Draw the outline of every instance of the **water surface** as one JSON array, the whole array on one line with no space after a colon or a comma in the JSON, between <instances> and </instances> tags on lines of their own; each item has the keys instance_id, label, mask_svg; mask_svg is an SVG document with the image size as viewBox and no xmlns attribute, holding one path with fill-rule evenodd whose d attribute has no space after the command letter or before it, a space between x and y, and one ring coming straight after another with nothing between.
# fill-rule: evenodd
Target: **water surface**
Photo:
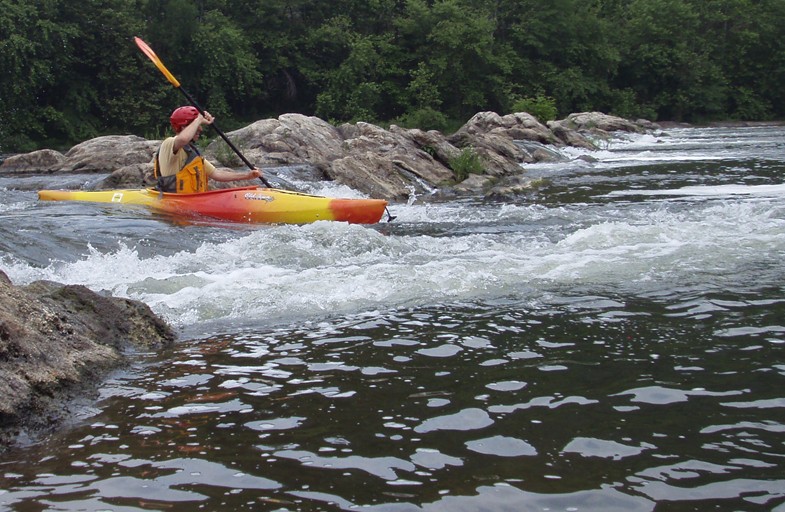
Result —
<instances>
[{"instance_id":1,"label":"water surface","mask_svg":"<svg viewBox=\"0 0 785 512\"><path fill-rule=\"evenodd\" d=\"M163 354L135 354L133 367L112 375L96 397L76 402L71 423L52 436L27 441L0 458L0 506L13 510L375 510L404 511L597 510L785 510L785 356L785 189L782 127L686 129L614 139L586 160L528 166L529 175L548 179L548 187L510 204L466 200L394 206L395 222L371 227L322 222L306 226L185 225L127 206L37 203L34 191L52 177L0 180L0 267L18 285L42 278L81 285L144 301L180 331L178 345ZM357 193L334 187L316 192L343 195ZM573 159L582 152L564 150Z\"/></svg>"}]
</instances>

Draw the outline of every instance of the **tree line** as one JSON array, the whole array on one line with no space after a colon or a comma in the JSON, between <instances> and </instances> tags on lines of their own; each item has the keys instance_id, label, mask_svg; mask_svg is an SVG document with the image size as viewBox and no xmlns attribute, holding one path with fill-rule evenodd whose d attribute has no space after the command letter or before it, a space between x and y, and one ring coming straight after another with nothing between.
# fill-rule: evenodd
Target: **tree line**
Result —
<instances>
[{"instance_id":1,"label":"tree line","mask_svg":"<svg viewBox=\"0 0 785 512\"><path fill-rule=\"evenodd\" d=\"M184 101L131 40L136 35L147 41L178 80L217 118L224 129L288 112L316 115L331 122L364 121L450 131L478 111L491 110L504 114L528 107L546 118L593 109L625 117L698 122L723 119L764 120L785 118L785 1L777 0L330 0L0 0L0 153L63 146L108 133L132 133L152 138L164 136L169 112Z\"/></svg>"}]
</instances>

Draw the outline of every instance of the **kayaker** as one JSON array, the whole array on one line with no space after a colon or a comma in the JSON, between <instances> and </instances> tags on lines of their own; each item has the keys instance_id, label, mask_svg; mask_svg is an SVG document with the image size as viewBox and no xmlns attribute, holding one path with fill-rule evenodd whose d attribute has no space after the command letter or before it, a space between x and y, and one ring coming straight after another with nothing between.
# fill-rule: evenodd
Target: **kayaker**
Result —
<instances>
[{"instance_id":1,"label":"kayaker","mask_svg":"<svg viewBox=\"0 0 785 512\"><path fill-rule=\"evenodd\" d=\"M258 168L254 168L245 173L240 173L225 169L217 168L202 156L195 144L203 130L202 125L211 125L215 118L208 112L201 113L194 106L183 106L174 110L170 117L170 123L176 135L167 138L163 141L155 157L154 173L157 180L157 189L163 192L194 193L208 191L208 178L221 182L227 182L259 178L262 173Z\"/></svg>"}]
</instances>

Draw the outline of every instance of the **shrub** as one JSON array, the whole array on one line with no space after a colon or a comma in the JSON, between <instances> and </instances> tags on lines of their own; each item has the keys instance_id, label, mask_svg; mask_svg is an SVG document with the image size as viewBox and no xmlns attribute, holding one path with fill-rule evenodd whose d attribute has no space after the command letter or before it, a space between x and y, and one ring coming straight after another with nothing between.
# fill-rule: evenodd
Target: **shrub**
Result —
<instances>
[{"instance_id":1,"label":"shrub","mask_svg":"<svg viewBox=\"0 0 785 512\"><path fill-rule=\"evenodd\" d=\"M464 148L460 154L454 157L449 160L449 166L453 171L458 182L465 180L469 174L482 174L484 171L484 166L480 157L473 148Z\"/></svg>"},{"instance_id":2,"label":"shrub","mask_svg":"<svg viewBox=\"0 0 785 512\"><path fill-rule=\"evenodd\" d=\"M444 131L447 127L448 121L445 115L432 108L426 107L410 111L401 116L394 121L404 128L418 128L426 131L431 130L435 130Z\"/></svg>"},{"instance_id":3,"label":"shrub","mask_svg":"<svg viewBox=\"0 0 785 512\"><path fill-rule=\"evenodd\" d=\"M513 104L513 112L527 112L539 120L542 124L555 119L558 113L555 103L555 98L539 95L533 98L529 97L524 98L517 101Z\"/></svg>"}]
</instances>

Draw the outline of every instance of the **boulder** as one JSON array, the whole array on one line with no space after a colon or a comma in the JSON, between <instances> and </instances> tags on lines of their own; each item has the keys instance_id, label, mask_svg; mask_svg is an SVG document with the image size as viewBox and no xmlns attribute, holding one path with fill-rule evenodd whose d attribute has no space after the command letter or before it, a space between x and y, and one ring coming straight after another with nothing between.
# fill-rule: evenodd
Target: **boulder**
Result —
<instances>
[{"instance_id":1,"label":"boulder","mask_svg":"<svg viewBox=\"0 0 785 512\"><path fill-rule=\"evenodd\" d=\"M65 165L66 157L61 153L57 151L49 149L43 149L29 153L13 155L5 159L0 166L0 173L47 173L62 169Z\"/></svg>"},{"instance_id":2,"label":"boulder","mask_svg":"<svg viewBox=\"0 0 785 512\"><path fill-rule=\"evenodd\" d=\"M349 156L359 153L366 154L370 152L383 158L390 160L402 173L402 178L416 188L421 181L432 185L437 185L455 178L452 171L417 144L412 137L407 136L404 131L396 127L388 131L373 124L357 122L351 137L345 140L344 145Z\"/></svg>"},{"instance_id":3,"label":"boulder","mask_svg":"<svg viewBox=\"0 0 785 512\"><path fill-rule=\"evenodd\" d=\"M402 128L396 125L391 125L390 130L392 133L408 139L417 147L430 155L444 166L449 166L449 162L460 154L461 150L449 142L445 136L440 132L435 130L424 131L419 129L408 129Z\"/></svg>"},{"instance_id":4,"label":"boulder","mask_svg":"<svg viewBox=\"0 0 785 512\"><path fill-rule=\"evenodd\" d=\"M584 135L573 129L571 129L559 124L552 124L551 126L552 132L561 142L569 146L577 147L590 150L597 150L598 146ZM603 133L602 136L606 137L607 133ZM593 133L598 134L595 130Z\"/></svg>"},{"instance_id":5,"label":"boulder","mask_svg":"<svg viewBox=\"0 0 785 512\"><path fill-rule=\"evenodd\" d=\"M257 121L246 127L226 134L247 159L258 166L280 164L295 164L310 163L317 166L326 164L344 156L343 138L334 126L319 118L297 114L285 114L276 119L268 119ZM205 149L205 155L214 157L224 165L231 167L237 166L222 159L220 155L231 153L231 150L222 139L216 139Z\"/></svg>"},{"instance_id":6,"label":"boulder","mask_svg":"<svg viewBox=\"0 0 785 512\"><path fill-rule=\"evenodd\" d=\"M325 172L333 179L354 189L363 191L372 197L385 198L396 201L404 201L418 191L423 191L422 187L413 187L412 181L404 178L395 163L390 160L372 152L367 152L335 160Z\"/></svg>"},{"instance_id":7,"label":"boulder","mask_svg":"<svg viewBox=\"0 0 785 512\"><path fill-rule=\"evenodd\" d=\"M485 200L502 201L513 201L519 198L519 196L529 194L545 185L549 182L541 179L533 179L520 175L508 177L497 183L491 188L485 196Z\"/></svg>"},{"instance_id":8,"label":"boulder","mask_svg":"<svg viewBox=\"0 0 785 512\"><path fill-rule=\"evenodd\" d=\"M453 137L459 136L484 134L496 130L507 135L512 139L525 140L531 140L548 144L560 144L559 140L555 137L549 128L541 123L533 116L527 113L517 113L501 116L494 112L480 112L475 115L460 128Z\"/></svg>"},{"instance_id":9,"label":"boulder","mask_svg":"<svg viewBox=\"0 0 785 512\"><path fill-rule=\"evenodd\" d=\"M99 189L131 188L150 187L155 185L156 181L154 177L154 166L151 161L146 163L138 163L124 166L114 172L109 176L100 182L95 188Z\"/></svg>"},{"instance_id":10,"label":"boulder","mask_svg":"<svg viewBox=\"0 0 785 512\"><path fill-rule=\"evenodd\" d=\"M464 195L474 195L481 194L493 184L495 180L493 177L487 175L471 174L468 177L453 187L453 190L459 194Z\"/></svg>"},{"instance_id":11,"label":"boulder","mask_svg":"<svg viewBox=\"0 0 785 512\"><path fill-rule=\"evenodd\" d=\"M125 136L104 136L86 141L71 148L65 155L66 162L61 170L67 172L112 172L126 166L151 162L155 153L160 145L161 141L152 141L136 136L129 135Z\"/></svg>"},{"instance_id":12,"label":"boulder","mask_svg":"<svg viewBox=\"0 0 785 512\"><path fill-rule=\"evenodd\" d=\"M58 284L46 281L39 281L23 287L14 286L5 274L0 271L0 449L8 444L20 431L46 431L56 426L67 416L66 405L69 397L89 391L110 370L127 363L126 350L133 348L157 348L171 345L175 338L174 331L141 302L96 294L83 286Z\"/></svg>"},{"instance_id":13,"label":"boulder","mask_svg":"<svg viewBox=\"0 0 785 512\"><path fill-rule=\"evenodd\" d=\"M635 122L622 118L598 112L582 112L568 115L565 119L556 121L549 122L548 126L552 131L556 126L567 130L584 131L582 132L593 131L608 132L621 131L635 133L644 133L652 128L653 124L644 120L640 120Z\"/></svg>"},{"instance_id":14,"label":"boulder","mask_svg":"<svg viewBox=\"0 0 785 512\"><path fill-rule=\"evenodd\" d=\"M489 132L471 133L464 131L459 131L448 139L455 145L462 148L472 148L482 159L485 165L485 173L494 176L501 176L523 172L520 164L535 162L530 153L523 147L515 143L514 139L503 130L494 129Z\"/></svg>"}]
</instances>

